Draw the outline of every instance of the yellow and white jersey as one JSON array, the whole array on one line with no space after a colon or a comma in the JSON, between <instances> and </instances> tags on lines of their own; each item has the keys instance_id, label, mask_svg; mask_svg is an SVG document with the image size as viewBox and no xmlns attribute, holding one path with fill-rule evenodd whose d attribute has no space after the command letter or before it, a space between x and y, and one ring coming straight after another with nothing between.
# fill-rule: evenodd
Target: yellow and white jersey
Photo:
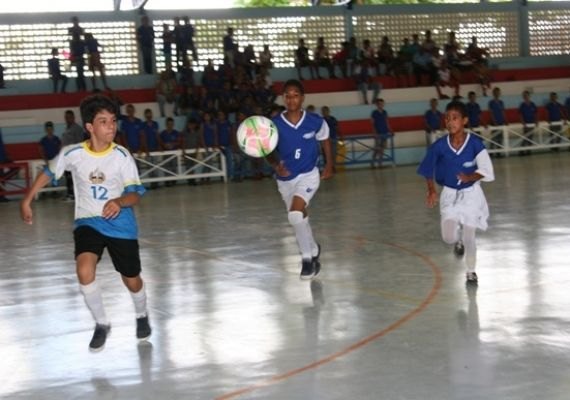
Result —
<instances>
[{"instance_id":1,"label":"yellow and white jersey","mask_svg":"<svg viewBox=\"0 0 570 400\"><path fill-rule=\"evenodd\" d=\"M136 220L132 208L123 208L118 216L113 219L103 219L102 214L103 207L109 200L117 198L126 193L133 192L143 195L145 190L140 181L136 164L130 153L123 147L114 143L106 150L102 152L94 152L89 149L87 142L65 146L56 158L51 161L45 172L54 178L59 179L65 171L71 171L73 178L75 201L75 227L87 225L97 230L102 234L110 237L128 239L136 239L138 235Z\"/></svg>"}]
</instances>

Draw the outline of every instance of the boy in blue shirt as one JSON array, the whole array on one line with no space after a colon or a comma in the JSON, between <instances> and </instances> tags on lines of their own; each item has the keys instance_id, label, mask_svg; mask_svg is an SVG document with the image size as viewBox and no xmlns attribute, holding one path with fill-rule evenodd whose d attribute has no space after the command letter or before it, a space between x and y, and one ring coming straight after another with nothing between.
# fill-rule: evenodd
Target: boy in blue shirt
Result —
<instances>
[{"instance_id":1,"label":"boy in blue shirt","mask_svg":"<svg viewBox=\"0 0 570 400\"><path fill-rule=\"evenodd\" d=\"M141 120L135 116L135 107L131 104L126 105L126 117L121 121L120 128L122 139L122 144L132 153L140 153L142 150L141 141L143 125Z\"/></svg>"},{"instance_id":2,"label":"boy in blue shirt","mask_svg":"<svg viewBox=\"0 0 570 400\"><path fill-rule=\"evenodd\" d=\"M41 157L46 163L46 164L57 156L61 148L61 141L54 133L54 127L53 122L47 121L44 126L46 134L40 141L40 145L39 149Z\"/></svg>"},{"instance_id":3,"label":"boy in blue shirt","mask_svg":"<svg viewBox=\"0 0 570 400\"><path fill-rule=\"evenodd\" d=\"M426 146L428 147L436 141L438 132L442 130L443 120L443 114L437 109L438 105L438 100L433 97L430 101L430 108L425 112L424 117L426 129Z\"/></svg>"},{"instance_id":4,"label":"boy in blue shirt","mask_svg":"<svg viewBox=\"0 0 570 400\"><path fill-rule=\"evenodd\" d=\"M299 80L290 80L285 83L283 91L283 98L286 110L272 119L278 129L279 139L276 150L267 157L276 174L278 189L287 208L289 223L293 226L302 258L302 267L300 277L303 280L311 279L320 272L320 246L314 239L308 217L307 208L312 198L318 189L321 179L327 179L333 176L332 152L330 145L328 125L321 116L301 109L304 99L304 88ZM321 176L317 167L321 144L327 161Z\"/></svg>"},{"instance_id":5,"label":"boy in blue shirt","mask_svg":"<svg viewBox=\"0 0 570 400\"><path fill-rule=\"evenodd\" d=\"M427 186L426 205L432 209L438 201L435 183L444 186L440 196L441 232L443 240L449 244L455 244L455 252L457 256L464 256L467 268L466 277L467 283L476 284L478 280L475 270L476 258L476 246L475 237L476 229L486 230L489 213L488 206L483 192L480 185L480 181L489 182L494 181L494 172L492 163L481 139L464 129L468 119L465 105L458 101L451 101L446 108L445 122L449 133L436 141L429 149L417 172L426 178Z\"/></svg>"},{"instance_id":6,"label":"boy in blue shirt","mask_svg":"<svg viewBox=\"0 0 570 400\"><path fill-rule=\"evenodd\" d=\"M387 141L393 134L388 121L388 114L384 108L384 100L378 97L375 101L377 109L372 112L371 116L372 122L376 136L375 139L374 151L372 156L371 167L375 169L375 163L378 162L378 166L381 167L384 155L384 151Z\"/></svg>"},{"instance_id":7,"label":"boy in blue shirt","mask_svg":"<svg viewBox=\"0 0 570 400\"><path fill-rule=\"evenodd\" d=\"M174 128L174 120L171 116L166 119L166 129L161 132L159 136L159 144L162 150L166 151L179 149L181 140L179 132ZM168 170L175 174L176 174L177 163L176 158L167 162L165 166ZM165 184L167 187L176 185L176 181L167 181Z\"/></svg>"},{"instance_id":8,"label":"boy in blue shirt","mask_svg":"<svg viewBox=\"0 0 570 400\"><path fill-rule=\"evenodd\" d=\"M481 108L480 107L476 100L476 95L474 91L470 91L468 94L468 102L466 105L468 116L468 124L469 128L478 128L480 125Z\"/></svg>"},{"instance_id":9,"label":"boy in blue shirt","mask_svg":"<svg viewBox=\"0 0 570 400\"><path fill-rule=\"evenodd\" d=\"M330 114L330 108L327 106L323 106L321 109L321 113L329 128L329 137L331 145L332 159L333 168L336 173L336 164L337 148L339 132L338 131L338 122L336 118Z\"/></svg>"},{"instance_id":10,"label":"boy in blue shirt","mask_svg":"<svg viewBox=\"0 0 570 400\"><path fill-rule=\"evenodd\" d=\"M500 126L509 125L506 118L504 102L500 99L501 93L500 88L496 87L492 90L493 99L488 102L488 108L490 112L490 126ZM491 129L491 138L490 149L498 148L498 144L502 146L503 142L503 129ZM503 155L498 152L497 157L501 157Z\"/></svg>"},{"instance_id":11,"label":"boy in blue shirt","mask_svg":"<svg viewBox=\"0 0 570 400\"><path fill-rule=\"evenodd\" d=\"M522 95L523 97L523 101L519 107L519 112L523 126L523 132L524 138L521 144L521 147L527 147L532 145L533 138L534 134L534 130L537 125L537 114L538 110L534 102L530 101L530 92L525 90ZM528 150L523 151L519 151L519 155L530 155L532 151Z\"/></svg>"},{"instance_id":12,"label":"boy in blue shirt","mask_svg":"<svg viewBox=\"0 0 570 400\"><path fill-rule=\"evenodd\" d=\"M549 143L560 143L561 139L559 136L562 130L562 122L563 118L566 119L566 115L563 107L558 101L558 97L556 92L551 92L549 97L549 101L545 107L547 114L549 125L549 130L554 133L550 135ZM559 148L554 148L553 150L557 151Z\"/></svg>"}]
</instances>

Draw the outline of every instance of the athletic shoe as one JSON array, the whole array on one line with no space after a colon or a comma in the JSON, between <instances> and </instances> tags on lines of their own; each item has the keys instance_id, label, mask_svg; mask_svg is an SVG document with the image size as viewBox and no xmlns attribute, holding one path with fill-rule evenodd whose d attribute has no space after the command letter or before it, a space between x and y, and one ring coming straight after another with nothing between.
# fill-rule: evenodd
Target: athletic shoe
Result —
<instances>
[{"instance_id":1,"label":"athletic shoe","mask_svg":"<svg viewBox=\"0 0 570 400\"><path fill-rule=\"evenodd\" d=\"M112 326L108 325L96 324L93 336L89 345L89 349L93 352L97 352L103 350L108 335L109 335Z\"/></svg>"},{"instance_id":2,"label":"athletic shoe","mask_svg":"<svg viewBox=\"0 0 570 400\"><path fill-rule=\"evenodd\" d=\"M463 256L465 251L464 246L461 240L457 242L454 247L454 253L457 257L461 257Z\"/></svg>"},{"instance_id":3,"label":"athletic shoe","mask_svg":"<svg viewBox=\"0 0 570 400\"><path fill-rule=\"evenodd\" d=\"M137 325L136 334L137 338L141 341L147 340L151 335L152 331L149 322L148 316L143 316L145 317L137 318L136 321Z\"/></svg>"},{"instance_id":4,"label":"athletic shoe","mask_svg":"<svg viewBox=\"0 0 570 400\"><path fill-rule=\"evenodd\" d=\"M315 262L315 261L319 261L319 259L321 252L321 245L317 243L317 246L318 250L317 255L312 257L312 261Z\"/></svg>"},{"instance_id":5,"label":"athletic shoe","mask_svg":"<svg viewBox=\"0 0 570 400\"><path fill-rule=\"evenodd\" d=\"M312 259L310 260L303 260L302 263L302 268L300 276L301 281L302 280L309 280L315 276L314 263Z\"/></svg>"},{"instance_id":6,"label":"athletic shoe","mask_svg":"<svg viewBox=\"0 0 570 400\"><path fill-rule=\"evenodd\" d=\"M477 274L474 272L467 272L466 275L466 280L468 284L477 284L478 280Z\"/></svg>"},{"instance_id":7,"label":"athletic shoe","mask_svg":"<svg viewBox=\"0 0 570 400\"><path fill-rule=\"evenodd\" d=\"M319 261L318 260L318 256L317 258L313 258L312 263L312 267L314 272L313 277L317 276L319 274L321 267L321 265Z\"/></svg>"}]
</instances>

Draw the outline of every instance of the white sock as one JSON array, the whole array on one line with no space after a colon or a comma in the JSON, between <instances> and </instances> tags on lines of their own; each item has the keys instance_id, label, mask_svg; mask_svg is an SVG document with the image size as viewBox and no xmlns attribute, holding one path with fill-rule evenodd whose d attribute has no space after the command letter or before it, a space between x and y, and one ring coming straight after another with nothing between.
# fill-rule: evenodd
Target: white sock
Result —
<instances>
[{"instance_id":1,"label":"white sock","mask_svg":"<svg viewBox=\"0 0 570 400\"><path fill-rule=\"evenodd\" d=\"M312 257L316 257L318 254L318 246L315 240L313 235L311 226L310 225L308 217L305 218L308 228L311 240L311 253Z\"/></svg>"},{"instance_id":2,"label":"white sock","mask_svg":"<svg viewBox=\"0 0 570 400\"><path fill-rule=\"evenodd\" d=\"M476 260L476 241L475 236L476 228L469 226L463 226L463 240L465 251L465 261L467 268L467 272L475 272Z\"/></svg>"},{"instance_id":3,"label":"white sock","mask_svg":"<svg viewBox=\"0 0 570 400\"><path fill-rule=\"evenodd\" d=\"M310 260L312 257L312 250L314 246L314 241L311 229L307 218L300 218L297 220L290 220L294 229L299 248L301 253L302 259L306 260Z\"/></svg>"},{"instance_id":4,"label":"white sock","mask_svg":"<svg viewBox=\"0 0 570 400\"><path fill-rule=\"evenodd\" d=\"M109 325L104 308L102 298L101 291L95 279L93 282L87 285L80 285L80 290L84 297L85 302L93 317L97 324L105 325Z\"/></svg>"},{"instance_id":5,"label":"white sock","mask_svg":"<svg viewBox=\"0 0 570 400\"><path fill-rule=\"evenodd\" d=\"M144 282L141 288L138 292L134 293L135 292L130 292L134 305L135 309L136 317L137 318L145 317L148 313L147 312L147 300Z\"/></svg>"}]
</instances>

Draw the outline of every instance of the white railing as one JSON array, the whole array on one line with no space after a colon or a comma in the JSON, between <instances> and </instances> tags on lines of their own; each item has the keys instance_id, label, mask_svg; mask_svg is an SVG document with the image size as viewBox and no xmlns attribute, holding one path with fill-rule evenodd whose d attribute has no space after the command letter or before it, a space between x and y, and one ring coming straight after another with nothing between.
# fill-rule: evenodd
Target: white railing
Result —
<instances>
[{"instance_id":1,"label":"white railing","mask_svg":"<svg viewBox=\"0 0 570 400\"><path fill-rule=\"evenodd\" d=\"M149 183L208 178L222 178L224 182L227 182L226 166L226 160L222 152L216 149L203 149L197 150L194 149L190 150L177 150L150 152L148 157L144 154L133 154L139 170L139 175L142 183ZM45 160L27 160L32 183L35 179L44 168L45 164ZM49 186L42 189L40 193L60 191L66 191L65 185L59 185L57 186Z\"/></svg>"}]
</instances>

